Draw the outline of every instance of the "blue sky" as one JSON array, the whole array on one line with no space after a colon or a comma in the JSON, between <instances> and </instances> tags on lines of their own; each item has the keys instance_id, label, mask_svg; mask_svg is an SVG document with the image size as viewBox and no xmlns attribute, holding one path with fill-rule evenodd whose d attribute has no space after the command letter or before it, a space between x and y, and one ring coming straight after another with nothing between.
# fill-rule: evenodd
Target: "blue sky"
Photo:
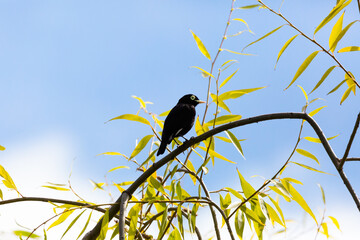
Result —
<instances>
[{"instance_id":1,"label":"blue sky","mask_svg":"<svg viewBox=\"0 0 360 240\"><path fill-rule=\"evenodd\" d=\"M107 174L110 168L128 163L123 159L111 156L96 156L100 153L114 151L130 155L137 139L152 132L147 128L131 122L115 121L104 124L109 119L125 113L137 114L138 102L130 96L135 95L153 103L148 110L159 114L173 107L181 96L187 93L195 93L201 100L206 98L207 82L193 66L210 70L210 63L199 51L189 30L193 30L201 39L214 58L224 30L231 1L128 1L1 1L0 3L0 108L0 144L8 148L1 153L0 164L6 168L25 195L54 196L54 191L44 191L39 187L47 181L66 183L70 173L74 186L79 188L79 192L95 201L109 201L108 196L102 192L93 192L88 179L103 182L105 174L108 181L132 181L139 175L134 166L129 170ZM225 85L224 91L266 86L267 88L228 102L232 112L246 117L273 112L299 112L304 104L304 97L296 84L300 84L309 93L327 68L334 64L333 60L321 52L309 67L291 88L284 91L302 62L310 53L318 49L312 44L299 37L290 46L281 58L275 72L274 67L278 52L287 39L296 34L290 27L284 27L270 37L244 50L256 56L242 56L223 52L218 59L218 65L229 59L236 59L240 62L223 74L223 78L239 68L237 75ZM292 149L298 133L299 122L290 120L257 124L234 130L238 137L247 139L243 144L246 161L241 158L233 148L219 144L223 148L218 152L237 161L235 166L218 160L206 179L210 189L216 189L229 185L235 188L239 185L236 172L236 166L248 179L255 174L270 178L285 161ZM316 174L292 165L287 174L305 182L299 189L316 213L321 206L321 195L316 184L321 183L327 195L327 213L341 219L345 226L341 236L351 236L351 225L345 219L359 220L359 213L326 154L319 145L302 141L300 147L311 151L320 161L320 167L297 155L294 159L335 175ZM338 105L345 88L331 95L325 94L344 78L344 73L337 67L320 89L311 94L310 98L320 97L324 99L313 104L310 110L327 105L315 118L327 137L341 134L332 143L333 150L341 157L359 110L357 97L351 95L343 105ZM285 22L266 10L235 10L233 17L242 18L248 23L255 36L247 33L226 40L223 48L239 51L249 43ZM333 7L325 1L285 1L281 12L298 27L311 36L315 28ZM338 59L357 77L360 73L356 64L359 60L359 52L337 54ZM359 46L360 25L355 23L338 47ZM348 163L345 170L356 191L360 192L358 172L360 168L357 163ZM355 1L345 10L344 25L360 17ZM335 21L333 20L316 35L316 39L327 47L328 36ZM231 22L229 35L245 29L242 23ZM358 156L359 142L358 137L349 156ZM255 1L237 1L236 6L254 4ZM306 125L304 136L315 136L310 128ZM302 211L290 205L289 216ZM268 4L277 10L281 1L275 1ZM202 118L204 111L204 106L199 106L197 113ZM254 185L261 184L262 178L252 178ZM10 192L4 192L4 198L12 196ZM193 129L187 136L196 134ZM66 194L60 197L72 198ZM219 184L219 176L224 181Z\"/></svg>"}]
</instances>

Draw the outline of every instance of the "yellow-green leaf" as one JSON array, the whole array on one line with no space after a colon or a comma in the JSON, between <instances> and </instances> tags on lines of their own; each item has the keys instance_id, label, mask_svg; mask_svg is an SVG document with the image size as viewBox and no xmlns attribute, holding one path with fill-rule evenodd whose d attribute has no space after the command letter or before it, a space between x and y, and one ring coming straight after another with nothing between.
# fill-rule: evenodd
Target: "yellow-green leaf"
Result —
<instances>
[{"instance_id":1,"label":"yellow-green leaf","mask_svg":"<svg viewBox=\"0 0 360 240\"><path fill-rule=\"evenodd\" d=\"M340 86L341 86L348 80L346 79L342 81L329 92L326 94L328 95L334 92L340 88Z\"/></svg>"},{"instance_id":2,"label":"yellow-green leaf","mask_svg":"<svg viewBox=\"0 0 360 240\"><path fill-rule=\"evenodd\" d=\"M234 99L243 96L245 94L265 88L266 87L261 87L257 88L245 89L235 90L229 91L224 93L220 95L219 94L219 99L222 100Z\"/></svg>"},{"instance_id":3,"label":"yellow-green leaf","mask_svg":"<svg viewBox=\"0 0 360 240\"><path fill-rule=\"evenodd\" d=\"M269 32L263 36L247 45L242 49L242 51L251 45L262 40L267 37L274 33L285 25L286 24L282 25Z\"/></svg>"},{"instance_id":4,"label":"yellow-green leaf","mask_svg":"<svg viewBox=\"0 0 360 240\"><path fill-rule=\"evenodd\" d=\"M230 114L232 115L224 115L216 118L216 121L215 119L211 120L206 123L206 126L213 126L213 125L215 121L215 125L219 125L235 121L240 120L242 116L240 115L234 115Z\"/></svg>"},{"instance_id":5,"label":"yellow-green leaf","mask_svg":"<svg viewBox=\"0 0 360 240\"><path fill-rule=\"evenodd\" d=\"M259 217L255 212L248 208L244 205L240 207L240 210L248 217L252 220L260 225L264 225L264 224Z\"/></svg>"},{"instance_id":6,"label":"yellow-green leaf","mask_svg":"<svg viewBox=\"0 0 360 240\"><path fill-rule=\"evenodd\" d=\"M300 66L295 74L294 78L293 79L289 85L285 88L288 89L297 79L305 70L316 56L319 52L319 50L310 54L304 61Z\"/></svg>"},{"instance_id":7,"label":"yellow-green leaf","mask_svg":"<svg viewBox=\"0 0 360 240\"><path fill-rule=\"evenodd\" d=\"M214 76L205 70L199 67L195 66L191 66L191 68L195 68L200 70L202 73L204 78L205 77L211 76L212 78L216 78Z\"/></svg>"},{"instance_id":8,"label":"yellow-green leaf","mask_svg":"<svg viewBox=\"0 0 360 240\"><path fill-rule=\"evenodd\" d=\"M277 64L279 60L279 59L283 53L287 48L290 44L299 34L298 34L296 35L295 35L286 41L282 48L281 49L278 54L277 59L275 66L275 69Z\"/></svg>"},{"instance_id":9,"label":"yellow-green leaf","mask_svg":"<svg viewBox=\"0 0 360 240\"><path fill-rule=\"evenodd\" d=\"M336 39L342 30L343 20L344 15L345 11L343 13L335 24L333 28L332 29L329 39L329 47L331 52L334 52L335 49L337 44L334 44Z\"/></svg>"},{"instance_id":10,"label":"yellow-green leaf","mask_svg":"<svg viewBox=\"0 0 360 240\"><path fill-rule=\"evenodd\" d=\"M313 89L310 93L310 94L318 88L324 81L336 66L331 66L331 67L327 69L323 75L320 80Z\"/></svg>"},{"instance_id":11,"label":"yellow-green leaf","mask_svg":"<svg viewBox=\"0 0 360 240\"><path fill-rule=\"evenodd\" d=\"M308 103L308 96L305 90L299 85L297 85L302 91L306 100L306 103Z\"/></svg>"},{"instance_id":12,"label":"yellow-green leaf","mask_svg":"<svg viewBox=\"0 0 360 240\"><path fill-rule=\"evenodd\" d=\"M248 198L253 194L255 193L255 189L248 183L239 171L237 168L237 170L238 174L242 188L243 191L246 198ZM256 200L257 198L256 196L252 197Z\"/></svg>"},{"instance_id":13,"label":"yellow-green leaf","mask_svg":"<svg viewBox=\"0 0 360 240\"><path fill-rule=\"evenodd\" d=\"M265 203L269 216L270 219L273 225L274 225L274 222L276 222L280 224L281 226L285 227L285 224L283 223L278 215L274 209L267 203Z\"/></svg>"},{"instance_id":14,"label":"yellow-green leaf","mask_svg":"<svg viewBox=\"0 0 360 240\"><path fill-rule=\"evenodd\" d=\"M340 104L341 105L348 97L351 91L355 91L354 90L356 86L354 82L352 85L348 87L346 91L344 93L341 99Z\"/></svg>"},{"instance_id":15,"label":"yellow-green leaf","mask_svg":"<svg viewBox=\"0 0 360 240\"><path fill-rule=\"evenodd\" d=\"M309 170L321 173L328 174L330 174L319 170L303 164L296 162L291 161L291 162L300 166Z\"/></svg>"},{"instance_id":16,"label":"yellow-green leaf","mask_svg":"<svg viewBox=\"0 0 360 240\"><path fill-rule=\"evenodd\" d=\"M245 159L244 154L243 156L243 151L238 139L237 139L233 133L228 130L224 132L226 133L226 134L233 144L243 158Z\"/></svg>"},{"instance_id":17,"label":"yellow-green leaf","mask_svg":"<svg viewBox=\"0 0 360 240\"><path fill-rule=\"evenodd\" d=\"M336 226L338 230L341 230L340 227L339 223L337 219L335 217L329 216L329 217L332 221L335 226Z\"/></svg>"},{"instance_id":18,"label":"yellow-green leaf","mask_svg":"<svg viewBox=\"0 0 360 240\"><path fill-rule=\"evenodd\" d=\"M328 15L328 16L324 18L320 24L318 25L314 32L314 35L323 27L332 19L345 7L352 1L350 0L349 0L345 2L345 0L340 0L337 4L331 11Z\"/></svg>"},{"instance_id":19,"label":"yellow-green leaf","mask_svg":"<svg viewBox=\"0 0 360 240\"><path fill-rule=\"evenodd\" d=\"M252 5L248 5L236 8L237 9L250 9L258 7L262 7L261 6L260 4L254 4Z\"/></svg>"},{"instance_id":20,"label":"yellow-green leaf","mask_svg":"<svg viewBox=\"0 0 360 240\"><path fill-rule=\"evenodd\" d=\"M218 98L218 96L212 93L210 95L214 103L215 102L217 105L218 103L218 106L224 109L230 113L231 115L231 112L229 108L224 102L222 99Z\"/></svg>"},{"instance_id":21,"label":"yellow-green leaf","mask_svg":"<svg viewBox=\"0 0 360 240\"><path fill-rule=\"evenodd\" d=\"M304 137L304 139L308 140L308 141L317 143L321 143L321 140L319 138L309 137ZM335 135L335 136L327 138L328 141L333 139L337 137L338 136L340 135L338 134L339 135Z\"/></svg>"},{"instance_id":22,"label":"yellow-green leaf","mask_svg":"<svg viewBox=\"0 0 360 240\"><path fill-rule=\"evenodd\" d=\"M211 57L206 48L199 37L191 30L190 30L194 38L199 49L204 56L210 60L211 60Z\"/></svg>"},{"instance_id":23,"label":"yellow-green leaf","mask_svg":"<svg viewBox=\"0 0 360 240\"><path fill-rule=\"evenodd\" d=\"M324 190L320 184L318 184L319 187L321 191L322 195L322 197L324 205L326 204L326 201L325 194Z\"/></svg>"},{"instance_id":24,"label":"yellow-green leaf","mask_svg":"<svg viewBox=\"0 0 360 240\"><path fill-rule=\"evenodd\" d=\"M237 191L231 188L227 187L224 188L229 191L231 193L236 197L243 201L245 200L243 196Z\"/></svg>"},{"instance_id":25,"label":"yellow-green leaf","mask_svg":"<svg viewBox=\"0 0 360 240\"><path fill-rule=\"evenodd\" d=\"M61 191L70 191L70 189L68 188L55 186L45 185L41 186L43 187L56 190Z\"/></svg>"},{"instance_id":26,"label":"yellow-green leaf","mask_svg":"<svg viewBox=\"0 0 360 240\"><path fill-rule=\"evenodd\" d=\"M130 167L126 166L117 166L119 167L115 167L109 170L108 172L110 172L120 169L127 168L125 169L130 169Z\"/></svg>"},{"instance_id":27,"label":"yellow-green leaf","mask_svg":"<svg viewBox=\"0 0 360 240\"><path fill-rule=\"evenodd\" d=\"M210 156L226 161L231 163L235 164L235 162L231 161L223 156L216 152L210 148L209 150L208 148L209 152L208 150ZM207 151L207 148L200 146L197 147L199 148L206 152Z\"/></svg>"},{"instance_id":28,"label":"yellow-green leaf","mask_svg":"<svg viewBox=\"0 0 360 240\"><path fill-rule=\"evenodd\" d=\"M71 223L69 225L63 234L61 238L62 239L71 228L76 222L85 211L84 209L79 215L75 217Z\"/></svg>"},{"instance_id":29,"label":"yellow-green leaf","mask_svg":"<svg viewBox=\"0 0 360 240\"><path fill-rule=\"evenodd\" d=\"M56 221L51 224L47 230L51 229L51 228L60 224L64 222L73 212L73 210L65 210Z\"/></svg>"},{"instance_id":30,"label":"yellow-green leaf","mask_svg":"<svg viewBox=\"0 0 360 240\"><path fill-rule=\"evenodd\" d=\"M319 161L318 160L314 155L309 152L305 150L301 149L297 148L299 149L296 149L296 153L297 152L302 155L309 158L313 159L315 161L320 165Z\"/></svg>"},{"instance_id":31,"label":"yellow-green leaf","mask_svg":"<svg viewBox=\"0 0 360 240\"><path fill-rule=\"evenodd\" d=\"M154 104L151 102L146 102L140 97L138 97L134 95L132 96L133 98L138 100L141 108L145 109L146 108L146 104Z\"/></svg>"},{"instance_id":32,"label":"yellow-green leaf","mask_svg":"<svg viewBox=\"0 0 360 240\"><path fill-rule=\"evenodd\" d=\"M238 237L242 240L245 223L245 221L244 214L239 210L238 210L235 215L235 229Z\"/></svg>"},{"instance_id":33,"label":"yellow-green leaf","mask_svg":"<svg viewBox=\"0 0 360 240\"><path fill-rule=\"evenodd\" d=\"M354 23L358 21L359 20L356 20L354 21L349 24L339 33L337 37L334 41L331 47L331 49L335 49L335 48L337 44L343 37L349 29Z\"/></svg>"},{"instance_id":34,"label":"yellow-green leaf","mask_svg":"<svg viewBox=\"0 0 360 240\"><path fill-rule=\"evenodd\" d=\"M297 190L289 183L286 186L288 190L292 197L292 199L296 201L309 215L313 218L317 225L318 223L315 216L310 208L307 203Z\"/></svg>"},{"instance_id":35,"label":"yellow-green leaf","mask_svg":"<svg viewBox=\"0 0 360 240\"><path fill-rule=\"evenodd\" d=\"M316 114L321 110L326 107L328 106L323 106L321 107L320 107L310 112L308 115L312 117Z\"/></svg>"},{"instance_id":36,"label":"yellow-green leaf","mask_svg":"<svg viewBox=\"0 0 360 240\"><path fill-rule=\"evenodd\" d=\"M0 177L4 178L3 182L6 187L12 189L16 190L17 189L16 186L14 182L8 173L2 165L0 165Z\"/></svg>"},{"instance_id":37,"label":"yellow-green leaf","mask_svg":"<svg viewBox=\"0 0 360 240\"><path fill-rule=\"evenodd\" d=\"M247 28L250 33L253 33L250 29L246 21L242 19L238 18L231 19L234 21L239 21L245 24Z\"/></svg>"},{"instance_id":38,"label":"yellow-green leaf","mask_svg":"<svg viewBox=\"0 0 360 240\"><path fill-rule=\"evenodd\" d=\"M147 125L151 126L150 122L146 119L140 116L132 114L125 114L121 115L117 117L111 119L107 121L107 122L115 120L123 119L132 121L136 121Z\"/></svg>"},{"instance_id":39,"label":"yellow-green leaf","mask_svg":"<svg viewBox=\"0 0 360 240\"><path fill-rule=\"evenodd\" d=\"M1 145L0 146L0 151L4 151L6 148Z\"/></svg>"},{"instance_id":40,"label":"yellow-green leaf","mask_svg":"<svg viewBox=\"0 0 360 240\"><path fill-rule=\"evenodd\" d=\"M137 144L130 157L131 160L133 158L142 151L149 141L153 136L154 135L148 135L144 137L143 137L138 144Z\"/></svg>"},{"instance_id":41,"label":"yellow-green leaf","mask_svg":"<svg viewBox=\"0 0 360 240\"><path fill-rule=\"evenodd\" d=\"M238 69L236 71L229 76L223 81L219 87L220 88L226 84L233 76L237 73Z\"/></svg>"},{"instance_id":42,"label":"yellow-green leaf","mask_svg":"<svg viewBox=\"0 0 360 240\"><path fill-rule=\"evenodd\" d=\"M225 51L235 54L249 56L254 56L254 54L251 54L239 52L227 49L220 49L220 51Z\"/></svg>"},{"instance_id":43,"label":"yellow-green leaf","mask_svg":"<svg viewBox=\"0 0 360 240\"><path fill-rule=\"evenodd\" d=\"M328 227L326 222L324 222L320 224L322 225L321 226L323 230L321 233L323 233L326 237L328 240L330 236L328 231Z\"/></svg>"},{"instance_id":44,"label":"yellow-green leaf","mask_svg":"<svg viewBox=\"0 0 360 240\"><path fill-rule=\"evenodd\" d=\"M345 52L356 51L360 51L360 47L358 46L347 46L349 47L345 47L339 50L338 49L338 53Z\"/></svg>"},{"instance_id":45,"label":"yellow-green leaf","mask_svg":"<svg viewBox=\"0 0 360 240\"><path fill-rule=\"evenodd\" d=\"M128 240L134 240L135 238L137 227L137 222L140 210L141 210L141 205L139 204L135 204L130 210L128 215L130 219L130 226L128 232Z\"/></svg>"},{"instance_id":46,"label":"yellow-green leaf","mask_svg":"<svg viewBox=\"0 0 360 240\"><path fill-rule=\"evenodd\" d=\"M79 234L77 238L78 240L80 237L85 231L90 221L92 215L92 211L91 211L87 220L83 228Z\"/></svg>"}]
</instances>

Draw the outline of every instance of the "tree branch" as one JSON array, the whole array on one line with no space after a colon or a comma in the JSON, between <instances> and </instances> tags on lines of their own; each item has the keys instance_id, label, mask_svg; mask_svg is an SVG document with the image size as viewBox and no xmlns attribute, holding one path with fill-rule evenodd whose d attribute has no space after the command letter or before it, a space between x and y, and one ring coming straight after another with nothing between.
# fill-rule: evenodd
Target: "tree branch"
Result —
<instances>
[{"instance_id":1,"label":"tree branch","mask_svg":"<svg viewBox=\"0 0 360 240\"><path fill-rule=\"evenodd\" d=\"M203 141L212 136L221 132L238 127L264 121L280 119L302 119L307 121L311 126L318 136L324 148L336 169L338 169L339 162L329 143L318 124L306 113L293 113L277 113L261 115L240 120L219 126L204 133L185 142L173 151L155 163L148 169L126 190L127 194L133 194L140 185L150 176L156 171L168 162L192 146ZM95 240L100 232L102 222L102 218L97 224L82 240ZM360 212L360 203L345 175L340 171L338 171L343 181L349 183L344 185L346 185L354 200ZM109 220L111 220L119 210L119 204L121 199L121 195L114 205L109 209Z\"/></svg>"},{"instance_id":2,"label":"tree branch","mask_svg":"<svg viewBox=\"0 0 360 240\"><path fill-rule=\"evenodd\" d=\"M353 141L356 133L359 126L360 118L360 113L359 113L356 120L353 131L351 135L346 149L343 157L338 167L340 171L342 169L345 162L347 158Z\"/></svg>"}]
</instances>

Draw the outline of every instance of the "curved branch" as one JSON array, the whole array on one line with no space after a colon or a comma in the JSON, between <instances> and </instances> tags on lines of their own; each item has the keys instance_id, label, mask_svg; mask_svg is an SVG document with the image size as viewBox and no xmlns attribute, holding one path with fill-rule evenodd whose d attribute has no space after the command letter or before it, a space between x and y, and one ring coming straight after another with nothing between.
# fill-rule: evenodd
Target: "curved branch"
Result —
<instances>
[{"instance_id":1,"label":"curved branch","mask_svg":"<svg viewBox=\"0 0 360 240\"><path fill-rule=\"evenodd\" d=\"M189 140L185 142L173 151L155 163L148 169L126 190L127 194L133 194L140 185L150 176L161 167L192 146L205 140L210 137L223 131L242 126L265 121L280 119L301 119L308 122L317 134L324 148L336 169L338 169L339 161L318 124L306 113L293 113L277 113L261 115L240 120L222 125ZM360 202L343 172L338 170L339 174L340 175L352 196L354 201L359 209L360 211ZM102 218L97 224L82 240L95 240L100 232L102 222ZM109 210L109 220L111 220L119 210L119 204L121 199L121 195L116 202Z\"/></svg>"}]
</instances>

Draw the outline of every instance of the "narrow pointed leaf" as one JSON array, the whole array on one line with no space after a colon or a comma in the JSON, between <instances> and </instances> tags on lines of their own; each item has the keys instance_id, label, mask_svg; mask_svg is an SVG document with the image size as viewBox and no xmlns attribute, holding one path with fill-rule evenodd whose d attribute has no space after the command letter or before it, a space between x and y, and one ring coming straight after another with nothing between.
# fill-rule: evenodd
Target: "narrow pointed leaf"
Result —
<instances>
[{"instance_id":1,"label":"narrow pointed leaf","mask_svg":"<svg viewBox=\"0 0 360 240\"><path fill-rule=\"evenodd\" d=\"M331 66L331 67L327 69L323 75L320 80L313 89L310 93L310 94L318 88L324 81L336 66Z\"/></svg>"},{"instance_id":2,"label":"narrow pointed leaf","mask_svg":"<svg viewBox=\"0 0 360 240\"><path fill-rule=\"evenodd\" d=\"M64 222L73 212L73 210L67 211L66 209L60 216L57 220L50 225L47 230L51 229L51 228L56 226Z\"/></svg>"},{"instance_id":3,"label":"narrow pointed leaf","mask_svg":"<svg viewBox=\"0 0 360 240\"><path fill-rule=\"evenodd\" d=\"M109 222L109 211L107 210L104 215L102 220L100 233L98 238L96 239L99 240L105 240L107 234Z\"/></svg>"},{"instance_id":4,"label":"narrow pointed leaf","mask_svg":"<svg viewBox=\"0 0 360 240\"><path fill-rule=\"evenodd\" d=\"M324 205L326 204L326 201L325 194L324 190L320 184L318 184L319 187L321 191L322 195L322 197Z\"/></svg>"},{"instance_id":5,"label":"narrow pointed leaf","mask_svg":"<svg viewBox=\"0 0 360 240\"><path fill-rule=\"evenodd\" d=\"M257 87L259 88L244 89L234 90L226 92L220 95L219 98L220 99L222 100L235 99L251 92L253 92L264 88L266 87Z\"/></svg>"},{"instance_id":6,"label":"narrow pointed leaf","mask_svg":"<svg viewBox=\"0 0 360 240\"><path fill-rule=\"evenodd\" d=\"M252 54L240 52L235 51L227 49L221 49L221 51L225 51L235 54L249 56L254 56L254 54Z\"/></svg>"},{"instance_id":7,"label":"narrow pointed leaf","mask_svg":"<svg viewBox=\"0 0 360 240\"><path fill-rule=\"evenodd\" d=\"M245 24L247 28L250 33L253 33L250 29L246 21L242 19L238 18L231 19L234 21L239 21Z\"/></svg>"},{"instance_id":8,"label":"narrow pointed leaf","mask_svg":"<svg viewBox=\"0 0 360 240\"><path fill-rule=\"evenodd\" d=\"M150 122L146 119L140 116L132 114L124 114L122 115L121 115L117 117L111 119L107 121L107 122L115 120L123 119L126 120L135 121L151 126Z\"/></svg>"},{"instance_id":9,"label":"narrow pointed leaf","mask_svg":"<svg viewBox=\"0 0 360 240\"><path fill-rule=\"evenodd\" d=\"M243 151L239 142L233 133L228 130L224 132L226 133L226 134L233 144L243 158L245 159L244 154L243 156Z\"/></svg>"},{"instance_id":10,"label":"narrow pointed leaf","mask_svg":"<svg viewBox=\"0 0 360 240\"><path fill-rule=\"evenodd\" d=\"M360 51L360 47L358 46L348 46L350 47L345 47L339 50L338 49L338 53L346 52L355 51Z\"/></svg>"},{"instance_id":11,"label":"narrow pointed leaf","mask_svg":"<svg viewBox=\"0 0 360 240\"><path fill-rule=\"evenodd\" d=\"M226 84L233 76L237 73L238 69L236 71L229 76L223 81L219 87L220 88Z\"/></svg>"},{"instance_id":12,"label":"narrow pointed leaf","mask_svg":"<svg viewBox=\"0 0 360 240\"><path fill-rule=\"evenodd\" d=\"M343 20L344 15L345 11L343 13L335 24L333 28L332 29L329 39L329 47L331 52L334 52L335 49L337 44L334 44L336 39L339 35L342 30Z\"/></svg>"},{"instance_id":13,"label":"narrow pointed leaf","mask_svg":"<svg viewBox=\"0 0 360 240\"><path fill-rule=\"evenodd\" d=\"M274 33L278 30L284 26L285 25L282 25L269 32L263 36L247 45L242 49L242 51L253 44L260 41Z\"/></svg>"},{"instance_id":14,"label":"narrow pointed leaf","mask_svg":"<svg viewBox=\"0 0 360 240\"><path fill-rule=\"evenodd\" d=\"M310 112L309 115L310 116L312 117L316 114L321 110L327 106L323 106L321 107L320 107Z\"/></svg>"},{"instance_id":15,"label":"narrow pointed leaf","mask_svg":"<svg viewBox=\"0 0 360 240\"><path fill-rule=\"evenodd\" d=\"M337 227L337 229L341 231L340 226L338 220L334 217L330 216L328 217L332 220L333 224Z\"/></svg>"},{"instance_id":16,"label":"narrow pointed leaf","mask_svg":"<svg viewBox=\"0 0 360 240\"><path fill-rule=\"evenodd\" d=\"M306 103L308 103L308 96L305 90L299 85L297 85L302 91L306 100Z\"/></svg>"},{"instance_id":17,"label":"narrow pointed leaf","mask_svg":"<svg viewBox=\"0 0 360 240\"><path fill-rule=\"evenodd\" d=\"M125 169L130 169L130 167L126 166L117 166L119 167L115 167L109 170L108 172L110 172L120 169L127 168Z\"/></svg>"},{"instance_id":18,"label":"narrow pointed leaf","mask_svg":"<svg viewBox=\"0 0 360 240\"><path fill-rule=\"evenodd\" d=\"M356 20L350 23L339 33L337 37L334 41L331 47L331 49L334 49L334 51L337 44L343 37L349 29L354 23L358 21L359 20Z\"/></svg>"},{"instance_id":19,"label":"narrow pointed leaf","mask_svg":"<svg viewBox=\"0 0 360 240\"><path fill-rule=\"evenodd\" d=\"M277 59L275 66L276 69L276 66L280 58L283 53L287 48L290 44L299 34L298 34L296 35L295 35L286 41L285 43L281 49L278 54Z\"/></svg>"},{"instance_id":20,"label":"narrow pointed leaf","mask_svg":"<svg viewBox=\"0 0 360 240\"><path fill-rule=\"evenodd\" d=\"M245 223L245 221L244 214L239 210L238 210L235 215L235 229L238 237L242 240Z\"/></svg>"},{"instance_id":21,"label":"narrow pointed leaf","mask_svg":"<svg viewBox=\"0 0 360 240\"><path fill-rule=\"evenodd\" d=\"M92 211L91 211L87 220L83 228L79 234L77 238L78 240L81 236L85 231L90 221L92 215Z\"/></svg>"},{"instance_id":22,"label":"narrow pointed leaf","mask_svg":"<svg viewBox=\"0 0 360 240\"><path fill-rule=\"evenodd\" d=\"M211 120L206 123L207 126L213 126L215 121L215 125L219 125L235 121L239 120L243 117L240 115L236 115L230 114L232 115L224 115L216 118L216 121L215 119Z\"/></svg>"},{"instance_id":23,"label":"narrow pointed leaf","mask_svg":"<svg viewBox=\"0 0 360 240\"><path fill-rule=\"evenodd\" d=\"M245 179L239 171L237 168L237 170L238 174L242 188L243 191L246 198L249 198L253 193L254 195L255 190ZM254 196L254 199L256 199L256 196Z\"/></svg>"},{"instance_id":24,"label":"narrow pointed leaf","mask_svg":"<svg viewBox=\"0 0 360 240\"><path fill-rule=\"evenodd\" d=\"M149 141L153 136L154 135L148 135L144 137L143 137L136 146L131 155L130 158L131 159L133 158L141 152L145 147Z\"/></svg>"},{"instance_id":25,"label":"narrow pointed leaf","mask_svg":"<svg viewBox=\"0 0 360 240\"><path fill-rule=\"evenodd\" d=\"M346 79L342 81L329 92L326 94L328 95L334 92L340 88L347 80L348 79Z\"/></svg>"},{"instance_id":26,"label":"narrow pointed leaf","mask_svg":"<svg viewBox=\"0 0 360 240\"><path fill-rule=\"evenodd\" d=\"M309 137L304 137L304 139L308 140L308 141L317 143L321 143L321 140L319 138ZM339 136L339 135L339 134L332 137L327 138L328 142L329 141Z\"/></svg>"},{"instance_id":27,"label":"narrow pointed leaf","mask_svg":"<svg viewBox=\"0 0 360 240\"><path fill-rule=\"evenodd\" d=\"M313 159L315 161L320 165L319 161L318 160L314 155L307 151L302 149L296 149L296 153L297 152L302 155L309 158Z\"/></svg>"},{"instance_id":28,"label":"narrow pointed leaf","mask_svg":"<svg viewBox=\"0 0 360 240\"><path fill-rule=\"evenodd\" d=\"M6 148L1 145L0 146L0 151L4 151Z\"/></svg>"},{"instance_id":29,"label":"narrow pointed leaf","mask_svg":"<svg viewBox=\"0 0 360 240\"><path fill-rule=\"evenodd\" d=\"M210 148L209 150L208 148L209 152L208 150L210 156L226 161L234 164L236 163L232 161L221 155ZM201 149L206 152L207 151L207 148L201 146L197 146Z\"/></svg>"},{"instance_id":30,"label":"narrow pointed leaf","mask_svg":"<svg viewBox=\"0 0 360 240\"><path fill-rule=\"evenodd\" d=\"M201 71L202 71L204 77L211 76L212 78L216 78L214 76L205 70L199 67L195 66L191 66L190 68L195 68L200 70Z\"/></svg>"},{"instance_id":31,"label":"narrow pointed leaf","mask_svg":"<svg viewBox=\"0 0 360 240\"><path fill-rule=\"evenodd\" d=\"M85 211L85 210L81 212L78 216L73 219L73 220L69 225L63 234L61 238L62 239L65 235L71 228L76 222Z\"/></svg>"},{"instance_id":32,"label":"narrow pointed leaf","mask_svg":"<svg viewBox=\"0 0 360 240\"><path fill-rule=\"evenodd\" d=\"M352 89L354 89L356 85L355 84L354 82L350 87L347 88L347 89L342 96L340 103L340 105L346 100L351 92L351 91L355 91Z\"/></svg>"},{"instance_id":33,"label":"narrow pointed leaf","mask_svg":"<svg viewBox=\"0 0 360 240\"><path fill-rule=\"evenodd\" d=\"M317 172L325 174L330 174L319 170L303 164L296 162L291 161L291 162L300 166L306 169Z\"/></svg>"},{"instance_id":34,"label":"narrow pointed leaf","mask_svg":"<svg viewBox=\"0 0 360 240\"><path fill-rule=\"evenodd\" d=\"M285 88L288 89L297 79L305 70L316 56L319 52L319 50L310 54L304 61L300 66L295 74L294 78L293 79L289 85Z\"/></svg>"},{"instance_id":35,"label":"narrow pointed leaf","mask_svg":"<svg viewBox=\"0 0 360 240\"><path fill-rule=\"evenodd\" d=\"M128 232L128 240L134 240L136 233L137 225L137 221L141 207L140 204L135 204L130 210L128 215L130 219L130 226Z\"/></svg>"},{"instance_id":36,"label":"narrow pointed leaf","mask_svg":"<svg viewBox=\"0 0 360 240\"><path fill-rule=\"evenodd\" d=\"M261 6L260 4L254 4L252 5L248 5L236 8L237 9L250 9L258 7L262 7Z\"/></svg>"},{"instance_id":37,"label":"narrow pointed leaf","mask_svg":"<svg viewBox=\"0 0 360 240\"><path fill-rule=\"evenodd\" d=\"M345 0L340 0L337 4L331 11L322 21L316 28L314 32L314 35L323 27L331 20L345 7L352 1L350 0L349 0L345 2Z\"/></svg>"},{"instance_id":38,"label":"narrow pointed leaf","mask_svg":"<svg viewBox=\"0 0 360 240\"><path fill-rule=\"evenodd\" d=\"M211 57L206 48L199 37L191 30L190 30L193 36L193 38L194 38L199 49L204 56L210 60L211 60Z\"/></svg>"}]
</instances>

